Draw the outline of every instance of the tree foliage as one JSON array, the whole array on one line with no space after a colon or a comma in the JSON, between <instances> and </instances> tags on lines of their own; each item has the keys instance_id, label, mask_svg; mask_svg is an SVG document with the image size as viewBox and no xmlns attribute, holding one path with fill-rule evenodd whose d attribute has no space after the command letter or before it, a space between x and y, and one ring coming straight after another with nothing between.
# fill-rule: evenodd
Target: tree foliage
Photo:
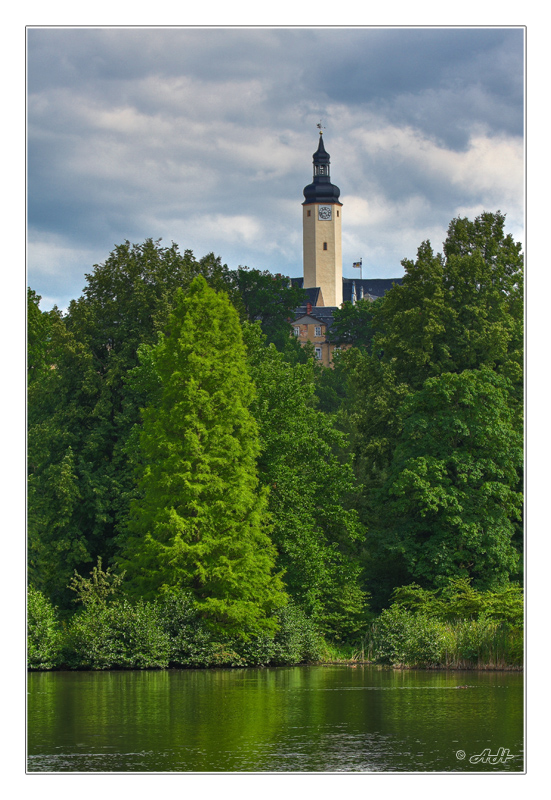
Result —
<instances>
[{"instance_id":1,"label":"tree foliage","mask_svg":"<svg viewBox=\"0 0 551 800\"><path fill-rule=\"evenodd\" d=\"M240 267L232 272L212 252L197 261L191 252L148 240L137 246L125 241L89 274L81 297L71 302L67 313L40 311L40 297L28 289L28 554L32 601L52 630L51 603L68 610L75 590L91 609L94 597L113 636L106 639L103 663L170 663L175 653L153 635L158 609L150 612L146 603L167 602L170 593L192 604L193 623L182 640L181 657L186 663L270 663L279 645L272 635L279 624L281 645L288 658L295 635L309 639L312 625L334 640L354 640L365 626L368 595L372 608L383 609L397 586L418 585L418 592L445 593L452 582L465 582L464 606L483 592L505 593L522 574L523 291L521 247L504 231L505 217L500 212L452 220L441 254L423 241L414 260L404 260L405 277L380 300L346 304L336 313L331 338L346 345L329 370L315 364L310 351L290 336L289 321L305 294L282 276ZM99 562L90 580L79 577L99 559L126 568L128 597L108 603L101 593L112 585L112 573ZM143 642L133 654L119 649L128 629ZM95 622L80 612L81 653ZM459 635L467 650L483 631L466 626ZM117 628L115 604L126 621Z\"/></svg>"},{"instance_id":2,"label":"tree foliage","mask_svg":"<svg viewBox=\"0 0 551 800\"><path fill-rule=\"evenodd\" d=\"M341 460L337 454L346 450L345 436L333 426L330 417L315 408L314 385L314 363L291 364L273 346L267 347L257 327L251 325L246 331L249 359L257 391L252 408L259 425L261 448L259 463L260 479L270 491L269 506L273 521L272 537L278 551L278 566L284 570L284 579L288 591L325 632L337 638L346 638L355 634L362 625L366 599L358 584L359 568L357 554L364 532L351 505L355 486L350 460Z\"/></svg>"},{"instance_id":3,"label":"tree foliage","mask_svg":"<svg viewBox=\"0 0 551 800\"><path fill-rule=\"evenodd\" d=\"M201 276L193 280L188 294L178 291L165 333L152 349L142 348L145 363L154 371L159 390L143 411L143 426L139 437L138 496L132 503L121 563L135 592L144 598L152 597L163 587L187 588L193 595L198 608L213 625L245 632L274 626L270 612L284 601L280 578L273 573L274 551L269 536L266 492L259 491L256 463L259 449L257 427L249 409L254 392L247 370L238 315L225 295L215 293Z\"/></svg>"},{"instance_id":4,"label":"tree foliage","mask_svg":"<svg viewBox=\"0 0 551 800\"><path fill-rule=\"evenodd\" d=\"M292 285L288 277L281 275L240 266L232 275L232 284L238 299L235 305L244 312L244 318L251 322L259 321L268 343L274 343L279 350L285 350L288 346L290 338L289 324L293 317L294 310L306 302L306 294L303 289Z\"/></svg>"},{"instance_id":5,"label":"tree foliage","mask_svg":"<svg viewBox=\"0 0 551 800\"><path fill-rule=\"evenodd\" d=\"M359 398L352 416L355 439L357 473L364 487L361 512L370 523L365 560L367 579L378 588L379 602L394 584L414 579L437 583L460 571L479 581L501 580L516 572L521 482L523 292L521 248L504 229L504 215L484 213L473 222L462 218L451 221L442 254L435 254L429 242L421 244L415 261L402 261L406 272L401 285L394 285L381 302L373 305L371 350L354 350L344 354Z\"/></svg>"},{"instance_id":6,"label":"tree foliage","mask_svg":"<svg viewBox=\"0 0 551 800\"><path fill-rule=\"evenodd\" d=\"M409 396L401 406L402 432L398 440L389 471L378 501L384 509L381 513L381 536L385 536L387 549L398 551L406 563L409 575L430 585L442 585L451 577L473 578L476 584L486 587L502 585L518 568L518 555L513 543L516 523L520 520L522 505L520 478L523 454L522 433L515 428L514 417L508 402L508 382L487 367L476 371L466 370L459 374L448 373L427 380L421 390Z\"/></svg>"},{"instance_id":7,"label":"tree foliage","mask_svg":"<svg viewBox=\"0 0 551 800\"><path fill-rule=\"evenodd\" d=\"M40 311L36 294L30 290L28 319L29 325L29 556L31 581L57 603L70 607L71 596L67 586L73 571L88 568L100 556L111 560L116 552L116 533L127 517L129 499L134 488L126 441L139 418L139 409L146 397L125 379L138 362L138 346L154 343L169 314L176 289L189 286L196 275L204 273L209 282L218 288L229 285L228 270L212 253L197 261L188 249L181 254L176 244L166 247L149 239L139 245L131 245L128 241L116 247L104 263L94 266L81 297L71 302L65 317L56 309L46 313Z\"/></svg>"},{"instance_id":8,"label":"tree foliage","mask_svg":"<svg viewBox=\"0 0 551 800\"><path fill-rule=\"evenodd\" d=\"M328 335L329 340L335 343L352 345L357 348L365 348L370 349L374 335L373 326L373 320L374 310L381 301L380 299L373 301L363 297L354 304L349 301L345 302L340 309L336 309L334 313L334 321Z\"/></svg>"}]
</instances>

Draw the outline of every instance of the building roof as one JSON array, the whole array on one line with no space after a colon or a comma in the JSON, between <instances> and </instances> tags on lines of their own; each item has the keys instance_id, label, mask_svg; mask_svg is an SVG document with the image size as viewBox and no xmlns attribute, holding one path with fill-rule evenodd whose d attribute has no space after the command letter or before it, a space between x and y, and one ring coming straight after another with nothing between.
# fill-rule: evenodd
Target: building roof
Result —
<instances>
[{"instance_id":1,"label":"building roof","mask_svg":"<svg viewBox=\"0 0 551 800\"><path fill-rule=\"evenodd\" d=\"M392 287L395 284L401 285L403 278L368 279L343 278L343 302L352 300L353 289L355 290L356 300L361 296L374 300L384 296ZM308 302L317 307L321 294L319 287L304 289L308 297ZM291 278L291 282L294 287L303 288L303 277Z\"/></svg>"},{"instance_id":2,"label":"building roof","mask_svg":"<svg viewBox=\"0 0 551 800\"><path fill-rule=\"evenodd\" d=\"M326 328L326 333L330 329L334 321L334 312L339 309L336 307L327 307L329 306L308 308L307 306L301 306L295 310L295 316L294 323L297 323L306 317L325 326Z\"/></svg>"},{"instance_id":3,"label":"building roof","mask_svg":"<svg viewBox=\"0 0 551 800\"><path fill-rule=\"evenodd\" d=\"M394 284L402 284L402 278L374 279L365 279L343 278L343 302L352 300L352 296L355 289L356 301L361 296L365 297L370 295L370 299L376 299L382 297L391 289Z\"/></svg>"}]
</instances>

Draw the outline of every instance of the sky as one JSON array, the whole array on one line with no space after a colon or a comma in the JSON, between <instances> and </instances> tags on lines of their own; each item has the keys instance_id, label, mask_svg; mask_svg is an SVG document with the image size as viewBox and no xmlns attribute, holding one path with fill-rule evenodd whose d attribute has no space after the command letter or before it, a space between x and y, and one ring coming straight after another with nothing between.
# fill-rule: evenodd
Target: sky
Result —
<instances>
[{"instance_id":1,"label":"sky","mask_svg":"<svg viewBox=\"0 0 551 800\"><path fill-rule=\"evenodd\" d=\"M524 241L524 31L521 27L324 28L95 28L47 27L27 29L27 283L42 297L41 308L64 307L83 292L87 274L124 240L138 243L150 238L192 250L197 259L212 251L233 269L240 265L292 276L302 276L302 190L312 179L312 156L318 144L317 122L322 121L325 147L331 156L331 179L341 189L344 277L360 277L351 263L363 259L363 278L401 277L403 258L415 259L418 246L428 238L439 252L450 221L457 216L473 217L484 210L506 213L506 229L519 241Z\"/></svg>"}]
</instances>

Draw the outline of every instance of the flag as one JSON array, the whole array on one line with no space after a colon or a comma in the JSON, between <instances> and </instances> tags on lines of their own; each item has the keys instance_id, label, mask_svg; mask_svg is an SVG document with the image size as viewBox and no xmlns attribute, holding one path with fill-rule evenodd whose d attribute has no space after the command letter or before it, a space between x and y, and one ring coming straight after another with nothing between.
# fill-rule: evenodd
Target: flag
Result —
<instances>
[{"instance_id":1,"label":"flag","mask_svg":"<svg viewBox=\"0 0 551 800\"><path fill-rule=\"evenodd\" d=\"M362 266L362 262L361 260L358 262L354 262L352 266L355 268L361 268Z\"/></svg>"}]
</instances>

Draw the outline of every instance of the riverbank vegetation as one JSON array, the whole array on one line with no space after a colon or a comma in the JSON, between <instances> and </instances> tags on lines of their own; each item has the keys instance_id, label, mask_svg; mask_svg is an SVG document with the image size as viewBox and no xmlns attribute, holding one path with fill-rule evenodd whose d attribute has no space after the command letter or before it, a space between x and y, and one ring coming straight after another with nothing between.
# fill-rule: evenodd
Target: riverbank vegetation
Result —
<instances>
[{"instance_id":1,"label":"riverbank vegetation","mask_svg":"<svg viewBox=\"0 0 551 800\"><path fill-rule=\"evenodd\" d=\"M484 213L475 220L453 219L441 255L423 242L415 262L404 260L405 278L376 303L362 300L337 312L331 336L344 347L333 369L324 369L288 333L290 316L304 296L285 278L242 268L232 272L211 254L197 261L191 252L153 242L121 245L87 277L85 291L65 312L40 310L40 298L30 289L28 306L29 620L28 660L30 669L75 668L97 669L232 666L305 663L351 653L385 665L514 668L522 665L523 297L521 248L504 232L504 215Z\"/></svg>"}]
</instances>

